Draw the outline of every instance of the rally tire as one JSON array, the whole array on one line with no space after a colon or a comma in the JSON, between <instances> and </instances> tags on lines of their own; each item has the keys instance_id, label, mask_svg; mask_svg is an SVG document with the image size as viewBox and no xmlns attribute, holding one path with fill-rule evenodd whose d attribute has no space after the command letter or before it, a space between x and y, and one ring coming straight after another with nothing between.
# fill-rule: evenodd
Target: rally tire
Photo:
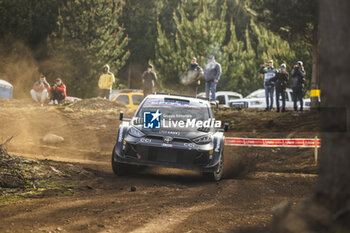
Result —
<instances>
[{"instance_id":1,"label":"rally tire","mask_svg":"<svg viewBox=\"0 0 350 233\"><path fill-rule=\"evenodd\" d=\"M115 154L115 150L113 149L112 157L111 162L111 164L114 174L118 176L123 176L127 174L128 172L128 168L126 164L120 163L115 161L114 158L116 156Z\"/></svg>"},{"instance_id":2,"label":"rally tire","mask_svg":"<svg viewBox=\"0 0 350 233\"><path fill-rule=\"evenodd\" d=\"M223 177L224 160L224 158L222 154L221 154L218 166L216 171L208 173L208 172L203 173L203 176L209 180L212 181L220 181Z\"/></svg>"}]
</instances>

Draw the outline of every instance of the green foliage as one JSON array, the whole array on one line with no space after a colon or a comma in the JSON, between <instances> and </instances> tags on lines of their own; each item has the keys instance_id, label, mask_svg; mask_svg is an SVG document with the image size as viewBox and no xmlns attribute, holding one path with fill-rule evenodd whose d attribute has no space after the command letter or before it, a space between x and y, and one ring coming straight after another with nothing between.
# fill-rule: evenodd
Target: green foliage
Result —
<instances>
[{"instance_id":1,"label":"green foliage","mask_svg":"<svg viewBox=\"0 0 350 233\"><path fill-rule=\"evenodd\" d=\"M62 61L65 66L69 66L73 65L72 69L66 69L63 67L57 70L57 66L52 67L57 74L61 73L66 83L71 85L72 90L76 90L73 94L83 97L90 97L95 95L98 78L104 64L109 64L111 68L111 72L117 73L125 64L130 54L126 49L128 42L128 38L124 32L124 28L119 25L118 20L122 10L122 1L116 0L103 1L93 0L79 0L81 1L68 0L60 9L57 23L59 28L52 34L51 51L51 58L61 64ZM46 69L51 69L46 66Z\"/></svg>"},{"instance_id":2,"label":"green foliage","mask_svg":"<svg viewBox=\"0 0 350 233\"><path fill-rule=\"evenodd\" d=\"M58 0L50 0L52 1L40 0L31 1L25 0L0 0L0 40L5 36L11 35L13 40L22 40L31 47L34 47L43 41L55 28L55 23L57 18Z\"/></svg>"},{"instance_id":3,"label":"green foliage","mask_svg":"<svg viewBox=\"0 0 350 233\"><path fill-rule=\"evenodd\" d=\"M251 4L249 5L259 21L264 23L268 29L278 34L288 41L305 41L311 44L314 39L313 34L313 30L318 27L318 0L311 0L307 1L301 0L250 0Z\"/></svg>"},{"instance_id":4,"label":"green foliage","mask_svg":"<svg viewBox=\"0 0 350 233\"><path fill-rule=\"evenodd\" d=\"M222 78L219 83L219 88L222 90L227 90L236 91L245 95L249 94L250 92L262 87L262 76L258 71L262 64L266 63L270 59L274 60L277 69L281 63L286 63L287 67L291 67L295 59L295 54L287 42L283 40L278 36L267 30L264 27L256 25L252 19L250 25L251 30L246 29L245 34L245 43L238 40L235 31L235 26L231 21L231 26L230 30L231 34L230 40L227 45L223 46L223 49L225 57L222 62L223 74ZM255 37L256 42L255 43L252 37ZM254 48L252 44L256 44Z\"/></svg>"},{"instance_id":5,"label":"green foliage","mask_svg":"<svg viewBox=\"0 0 350 233\"><path fill-rule=\"evenodd\" d=\"M131 76L131 86L141 88L140 77L148 61L153 61L161 86L156 88L180 93L187 88L178 82L193 56L197 57L199 64L204 67L207 55L214 54L217 61L222 65L223 73L217 89L237 91L245 95L254 90L262 87L262 75L258 72L259 66L269 59L275 60L275 66L286 62L289 72L296 60L303 60L307 74L306 85L307 89L310 82L312 63L311 59L312 46L318 46L317 29L317 15L318 1L286 0L156 0L145 1L141 0L68 0L36 1L14 0L1 0L0 5L0 39L5 48L1 51L22 51L16 42L9 46L9 40L16 39L23 41L30 47L33 54L31 58L36 60L30 64L39 65L39 70L32 75L36 77L38 72L44 73L52 82L59 75L67 86L69 95L84 97L97 96L97 81L104 64L108 63L117 79L115 88L125 87L127 76ZM8 67L17 57L0 56L0 67ZM33 80L23 76L24 81L18 82L15 77L8 80L29 88ZM34 66L32 70L38 70Z\"/></svg>"},{"instance_id":6,"label":"green foliage","mask_svg":"<svg viewBox=\"0 0 350 233\"><path fill-rule=\"evenodd\" d=\"M143 63L147 62L149 58L154 58L154 43L151 43L156 41L157 35L156 18L157 10L156 6L157 2L154 0L145 2L144 0L131 0L126 2L123 8L123 15L120 19L123 23L125 27L125 31L128 35L130 39L127 48L132 51L130 56L130 60Z\"/></svg>"},{"instance_id":7,"label":"green foliage","mask_svg":"<svg viewBox=\"0 0 350 233\"><path fill-rule=\"evenodd\" d=\"M214 4L209 0L182 0L173 15L173 19L176 26L176 30L175 37L168 37L158 21L158 37L156 47L156 56L155 63L159 71L159 76L160 83L164 86L179 85L179 79L189 64L191 57L196 56L199 63L203 66L205 61L205 57L210 54L214 54L220 62L221 56L220 48L225 38L226 30L225 16L227 8L225 4L220 7Z\"/></svg>"},{"instance_id":8,"label":"green foliage","mask_svg":"<svg viewBox=\"0 0 350 233\"><path fill-rule=\"evenodd\" d=\"M257 20L262 23L271 31L279 35L290 43L296 54L297 60L301 60L304 62L304 66L307 73L306 80L306 90L310 87L311 76L315 84L318 83L318 46L319 41L318 34L318 10L319 0L311 0L307 1L299 0L249 0L249 11L256 16ZM313 68L312 63L316 63ZM313 49L315 53L311 53Z\"/></svg>"}]
</instances>

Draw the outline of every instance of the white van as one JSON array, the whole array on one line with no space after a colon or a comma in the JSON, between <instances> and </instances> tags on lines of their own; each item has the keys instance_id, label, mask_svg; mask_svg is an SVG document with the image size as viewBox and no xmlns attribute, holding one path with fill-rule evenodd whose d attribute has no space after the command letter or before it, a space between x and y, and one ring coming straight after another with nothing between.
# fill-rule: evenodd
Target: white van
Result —
<instances>
[{"instance_id":1,"label":"white van","mask_svg":"<svg viewBox=\"0 0 350 233\"><path fill-rule=\"evenodd\" d=\"M229 102L235 100L239 100L243 98L244 97L240 94L236 92L228 91L220 91L216 92L216 101L218 101L219 105L222 106L230 107L229 104ZM203 100L206 96L205 92L202 92L197 95L197 98L202 98Z\"/></svg>"},{"instance_id":2,"label":"white van","mask_svg":"<svg viewBox=\"0 0 350 233\"><path fill-rule=\"evenodd\" d=\"M250 94L246 97L242 99L238 100L234 100L229 102L229 106L233 108L252 108L265 109L266 107L265 89L258 89ZM292 94L292 89L288 88L286 90L286 108L289 109L293 109L294 103L293 105ZM303 109L310 109L310 98L306 98L308 99L303 99L304 104ZM275 109L276 107L276 102L275 97L276 99L275 91L274 94L274 101L273 105ZM282 101L280 98L280 106L282 106ZM298 110L300 106L300 103L298 100Z\"/></svg>"}]
</instances>

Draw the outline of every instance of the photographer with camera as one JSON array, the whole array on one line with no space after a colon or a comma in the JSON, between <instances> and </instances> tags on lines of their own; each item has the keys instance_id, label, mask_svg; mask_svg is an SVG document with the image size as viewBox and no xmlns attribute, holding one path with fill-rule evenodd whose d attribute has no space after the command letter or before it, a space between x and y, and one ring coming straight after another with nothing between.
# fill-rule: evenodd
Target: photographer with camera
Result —
<instances>
[{"instance_id":1,"label":"photographer with camera","mask_svg":"<svg viewBox=\"0 0 350 233\"><path fill-rule=\"evenodd\" d=\"M292 81L291 83L293 92L292 95L293 100L294 104L294 110L296 111L298 110L297 106L297 102L300 101L300 111L303 111L303 101L304 91L303 93L304 84L305 80L304 79L306 74L303 66L303 62L302 61L298 61L294 66L291 72Z\"/></svg>"},{"instance_id":2,"label":"photographer with camera","mask_svg":"<svg viewBox=\"0 0 350 233\"><path fill-rule=\"evenodd\" d=\"M189 96L193 96L196 97L197 93L197 89L200 85L200 79L204 78L203 77L203 69L198 65L197 60L194 56L191 60L190 66L187 69L184 73L184 78L180 81L184 84L188 86L188 88Z\"/></svg>"},{"instance_id":3,"label":"photographer with camera","mask_svg":"<svg viewBox=\"0 0 350 233\"><path fill-rule=\"evenodd\" d=\"M286 64L282 63L284 64L281 64L280 68L276 74L271 80L272 81L275 83L276 95L276 111L280 113L280 105L279 101L281 95L282 103L282 109L281 111L284 112L286 111L285 107L286 103L286 89L289 75L286 69Z\"/></svg>"},{"instance_id":4,"label":"photographer with camera","mask_svg":"<svg viewBox=\"0 0 350 233\"><path fill-rule=\"evenodd\" d=\"M52 105L57 105L58 103L66 98L66 87L65 85L60 78L57 78L54 85L50 88L51 96L51 100L49 104Z\"/></svg>"},{"instance_id":5,"label":"photographer with camera","mask_svg":"<svg viewBox=\"0 0 350 233\"><path fill-rule=\"evenodd\" d=\"M268 63L263 64L263 65L259 70L260 73L264 74L264 85L266 101L266 107L265 111L268 111L272 109L273 107L273 99L274 87L274 83L271 79L275 77L276 73L276 70L273 65L273 60L269 60ZM270 103L269 101L270 98Z\"/></svg>"},{"instance_id":6,"label":"photographer with camera","mask_svg":"<svg viewBox=\"0 0 350 233\"><path fill-rule=\"evenodd\" d=\"M44 75L40 75L40 76L39 80L35 82L30 93L32 97L33 100L38 103L40 102L40 104L42 107L44 103L48 97L48 91L50 88L50 84L46 81L46 77Z\"/></svg>"}]
</instances>

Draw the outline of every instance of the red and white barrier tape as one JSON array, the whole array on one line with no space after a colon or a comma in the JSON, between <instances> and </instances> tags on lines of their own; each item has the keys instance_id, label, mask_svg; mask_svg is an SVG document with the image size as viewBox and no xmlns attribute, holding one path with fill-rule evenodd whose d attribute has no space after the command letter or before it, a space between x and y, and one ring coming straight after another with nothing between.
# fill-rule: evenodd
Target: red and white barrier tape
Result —
<instances>
[{"instance_id":1,"label":"red and white barrier tape","mask_svg":"<svg viewBox=\"0 0 350 233\"><path fill-rule=\"evenodd\" d=\"M226 137L225 140L225 145L232 146L245 146L266 147L299 147L314 148L315 146L315 139L270 139L248 138L244 138ZM321 147L321 140L317 138L317 148Z\"/></svg>"}]
</instances>

